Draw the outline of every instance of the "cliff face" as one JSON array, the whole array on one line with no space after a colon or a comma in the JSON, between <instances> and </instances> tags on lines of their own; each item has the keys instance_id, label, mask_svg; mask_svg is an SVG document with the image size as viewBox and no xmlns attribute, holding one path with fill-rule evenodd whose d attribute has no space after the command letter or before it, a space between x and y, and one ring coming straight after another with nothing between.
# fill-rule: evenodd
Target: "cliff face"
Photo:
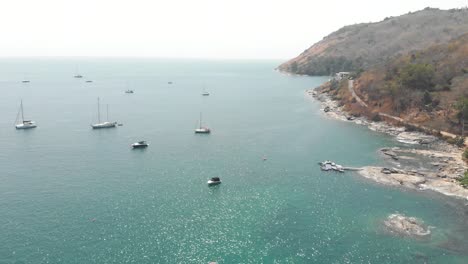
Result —
<instances>
[{"instance_id":1,"label":"cliff face","mask_svg":"<svg viewBox=\"0 0 468 264\"><path fill-rule=\"evenodd\" d=\"M468 31L468 9L462 9L442 10L427 8L423 10L396 17L391 17L376 23L365 23L344 27L326 37L306 50L297 57L279 66L279 70L298 74L319 75L329 75L334 72L345 71L355 71L359 69L367 69L374 65L383 63L394 57L416 50L420 50L436 44L441 44L459 36Z\"/></svg>"}]
</instances>

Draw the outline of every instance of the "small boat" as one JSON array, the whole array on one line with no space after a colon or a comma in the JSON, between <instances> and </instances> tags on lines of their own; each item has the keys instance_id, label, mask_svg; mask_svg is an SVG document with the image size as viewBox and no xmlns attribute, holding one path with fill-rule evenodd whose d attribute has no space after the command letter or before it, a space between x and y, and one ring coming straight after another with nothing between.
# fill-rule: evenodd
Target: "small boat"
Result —
<instances>
[{"instance_id":1,"label":"small boat","mask_svg":"<svg viewBox=\"0 0 468 264\"><path fill-rule=\"evenodd\" d=\"M86 83L92 83L94 81L90 80L86 80Z\"/></svg>"},{"instance_id":2,"label":"small boat","mask_svg":"<svg viewBox=\"0 0 468 264\"><path fill-rule=\"evenodd\" d=\"M209 92L208 92L204 89L202 93L202 96L209 96L210 95Z\"/></svg>"},{"instance_id":3,"label":"small boat","mask_svg":"<svg viewBox=\"0 0 468 264\"><path fill-rule=\"evenodd\" d=\"M202 114L200 113L199 127L195 129L195 133L200 134L208 134L212 131L207 127L202 126Z\"/></svg>"},{"instance_id":4,"label":"small boat","mask_svg":"<svg viewBox=\"0 0 468 264\"><path fill-rule=\"evenodd\" d=\"M76 70L75 68L76 74L75 73L74 78L82 78L84 77L80 74L79 73L78 66L76 66Z\"/></svg>"},{"instance_id":5,"label":"small boat","mask_svg":"<svg viewBox=\"0 0 468 264\"><path fill-rule=\"evenodd\" d=\"M173 82L171 81L169 81L168 84L173 84Z\"/></svg>"},{"instance_id":6,"label":"small boat","mask_svg":"<svg viewBox=\"0 0 468 264\"><path fill-rule=\"evenodd\" d=\"M31 81L27 80L22 80L22 83L29 83Z\"/></svg>"},{"instance_id":7,"label":"small boat","mask_svg":"<svg viewBox=\"0 0 468 264\"><path fill-rule=\"evenodd\" d=\"M124 92L128 94L133 94L134 92L135 91L129 89Z\"/></svg>"},{"instance_id":8,"label":"small boat","mask_svg":"<svg viewBox=\"0 0 468 264\"><path fill-rule=\"evenodd\" d=\"M22 100L21 99L20 107L15 124L15 128L18 129L28 129L37 127L36 123L33 121L24 119L24 113ZM21 111L21 123L18 123L18 118Z\"/></svg>"},{"instance_id":9,"label":"small boat","mask_svg":"<svg viewBox=\"0 0 468 264\"><path fill-rule=\"evenodd\" d=\"M149 144L145 141L138 141L140 142L133 143L132 146L134 148L145 148L149 146Z\"/></svg>"},{"instance_id":10,"label":"small boat","mask_svg":"<svg viewBox=\"0 0 468 264\"><path fill-rule=\"evenodd\" d=\"M326 161L320 162L319 163L320 166L322 171L334 171L341 172L341 173L345 172L345 168L341 165L337 164L334 162L327 160Z\"/></svg>"},{"instance_id":11,"label":"small boat","mask_svg":"<svg viewBox=\"0 0 468 264\"><path fill-rule=\"evenodd\" d=\"M98 97L98 123L94 124L91 124L91 126L93 129L110 128L116 127L117 123L118 122L112 122L108 121L108 112L109 114L108 108L108 104L107 107L107 121L101 123L100 116L100 101Z\"/></svg>"},{"instance_id":12,"label":"small boat","mask_svg":"<svg viewBox=\"0 0 468 264\"><path fill-rule=\"evenodd\" d=\"M209 180L208 180L207 184L210 186L221 184L221 181L219 177L213 177Z\"/></svg>"}]
</instances>

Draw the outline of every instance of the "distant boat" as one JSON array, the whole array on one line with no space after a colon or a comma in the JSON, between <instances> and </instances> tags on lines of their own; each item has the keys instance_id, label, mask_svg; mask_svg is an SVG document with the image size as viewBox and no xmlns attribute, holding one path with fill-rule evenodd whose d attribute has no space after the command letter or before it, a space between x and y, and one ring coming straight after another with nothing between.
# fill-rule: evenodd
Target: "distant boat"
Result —
<instances>
[{"instance_id":1,"label":"distant boat","mask_svg":"<svg viewBox=\"0 0 468 264\"><path fill-rule=\"evenodd\" d=\"M171 81L169 81L168 84L173 84L173 82Z\"/></svg>"},{"instance_id":2,"label":"distant boat","mask_svg":"<svg viewBox=\"0 0 468 264\"><path fill-rule=\"evenodd\" d=\"M78 67L76 67L76 75L75 73L74 78L81 78L84 77L80 74L79 73Z\"/></svg>"},{"instance_id":3,"label":"distant boat","mask_svg":"<svg viewBox=\"0 0 468 264\"><path fill-rule=\"evenodd\" d=\"M85 81L88 83L92 83L94 81L90 80Z\"/></svg>"},{"instance_id":4,"label":"distant boat","mask_svg":"<svg viewBox=\"0 0 468 264\"><path fill-rule=\"evenodd\" d=\"M36 123L33 121L24 119L24 113L22 100L21 99L20 107L15 123L16 130L17 129L28 129L37 127ZM19 114L21 113L21 123L18 123Z\"/></svg>"},{"instance_id":5,"label":"distant boat","mask_svg":"<svg viewBox=\"0 0 468 264\"><path fill-rule=\"evenodd\" d=\"M24 79L23 77L22 83L29 83L30 81L27 77L25 73L24 75Z\"/></svg>"},{"instance_id":6,"label":"distant boat","mask_svg":"<svg viewBox=\"0 0 468 264\"><path fill-rule=\"evenodd\" d=\"M132 94L134 93L134 91L129 89L125 91L125 93Z\"/></svg>"},{"instance_id":7,"label":"distant boat","mask_svg":"<svg viewBox=\"0 0 468 264\"><path fill-rule=\"evenodd\" d=\"M204 89L202 93L202 96L208 96L211 94Z\"/></svg>"},{"instance_id":8,"label":"distant boat","mask_svg":"<svg viewBox=\"0 0 468 264\"><path fill-rule=\"evenodd\" d=\"M204 134L208 134L212 131L207 127L203 127L202 124L202 114L200 113L199 127L195 129L195 133Z\"/></svg>"},{"instance_id":9,"label":"distant boat","mask_svg":"<svg viewBox=\"0 0 468 264\"><path fill-rule=\"evenodd\" d=\"M221 181L219 177L212 177L207 183L209 186L221 184Z\"/></svg>"},{"instance_id":10,"label":"distant boat","mask_svg":"<svg viewBox=\"0 0 468 264\"><path fill-rule=\"evenodd\" d=\"M112 122L108 121L109 117L108 104L107 107L107 119L105 122L101 123L100 116L100 100L98 97L97 101L98 99L98 123L94 124L91 124L91 126L93 129L110 128L116 127L117 123L118 122Z\"/></svg>"},{"instance_id":11,"label":"distant boat","mask_svg":"<svg viewBox=\"0 0 468 264\"><path fill-rule=\"evenodd\" d=\"M134 148L145 148L149 146L149 144L145 141L138 141L140 142L133 143L132 146Z\"/></svg>"}]
</instances>

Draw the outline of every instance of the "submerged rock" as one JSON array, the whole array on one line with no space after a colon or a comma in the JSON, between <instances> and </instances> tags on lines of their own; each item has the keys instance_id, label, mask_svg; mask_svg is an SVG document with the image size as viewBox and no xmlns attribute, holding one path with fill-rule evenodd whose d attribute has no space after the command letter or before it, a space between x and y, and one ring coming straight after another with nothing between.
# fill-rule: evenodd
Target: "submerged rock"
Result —
<instances>
[{"instance_id":1,"label":"submerged rock","mask_svg":"<svg viewBox=\"0 0 468 264\"><path fill-rule=\"evenodd\" d=\"M386 148L382 148L384 149L381 149L381 152L386 155L391 157L392 159L397 160L399 159L398 155L392 150Z\"/></svg>"},{"instance_id":2,"label":"submerged rock","mask_svg":"<svg viewBox=\"0 0 468 264\"><path fill-rule=\"evenodd\" d=\"M392 214L388 216L388 218L384 221L384 225L387 230L388 231L395 234L405 236L417 238L425 238L430 236L431 232L427 226L425 225L423 221L414 217L408 217L402 214L395 213L397 214Z\"/></svg>"}]
</instances>

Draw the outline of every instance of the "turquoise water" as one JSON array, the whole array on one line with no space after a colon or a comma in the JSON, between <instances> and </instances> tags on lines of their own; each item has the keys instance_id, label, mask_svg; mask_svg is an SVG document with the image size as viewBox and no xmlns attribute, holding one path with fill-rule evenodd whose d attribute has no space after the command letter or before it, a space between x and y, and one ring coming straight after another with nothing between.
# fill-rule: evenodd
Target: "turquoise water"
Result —
<instances>
[{"instance_id":1,"label":"turquoise water","mask_svg":"<svg viewBox=\"0 0 468 264\"><path fill-rule=\"evenodd\" d=\"M328 174L318 170L317 161L332 159L349 167L383 163L377 154L378 148L397 144L393 139L353 124L327 119L319 109L319 104L304 95L304 90L321 84L327 78L287 76L274 71L277 61L219 61L132 59L3 59L0 63L0 147L0 263L206 263L210 261L221 263L466 263L466 209L459 202L429 193L418 193L384 187L365 181L352 173ZM396 211L421 218L434 228L432 238L426 242L390 236L381 231L380 221ZM96 97L101 97L102 109L109 103L110 118L124 124L114 129L92 130L88 124L96 120ZM26 117L37 121L38 129L17 132L13 126L21 98L23 99ZM206 124L212 128L212 135L197 135L193 133L201 110ZM130 143L146 139L151 146L145 150L131 150ZM222 185L212 188L207 187L206 180L214 176L222 177ZM77 65L84 79L73 79ZM200 95L204 88L212 94L208 98ZM124 94L125 89L133 89L135 94ZM23 78L29 79L31 84L20 83Z\"/></svg>"}]
</instances>

